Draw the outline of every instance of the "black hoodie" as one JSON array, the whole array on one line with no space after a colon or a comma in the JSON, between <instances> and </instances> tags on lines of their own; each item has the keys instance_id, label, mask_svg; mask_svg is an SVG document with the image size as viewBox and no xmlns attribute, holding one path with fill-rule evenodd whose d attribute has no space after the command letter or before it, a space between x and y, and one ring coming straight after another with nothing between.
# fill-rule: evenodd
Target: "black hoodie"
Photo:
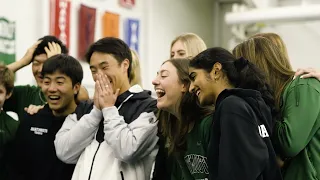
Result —
<instances>
[{"instance_id":1,"label":"black hoodie","mask_svg":"<svg viewBox=\"0 0 320 180\"><path fill-rule=\"evenodd\" d=\"M210 180L278 180L282 179L280 170L278 167L276 160L276 155L273 148L270 137L272 133L273 120L270 108L266 105L259 92L254 90L240 89L229 89L221 92L218 97L216 103L216 110L213 119L214 121L212 130L211 139L208 149L208 161Z\"/></svg>"},{"instance_id":2,"label":"black hoodie","mask_svg":"<svg viewBox=\"0 0 320 180\"><path fill-rule=\"evenodd\" d=\"M75 165L73 164L65 164L57 158L54 143L55 136L61 127L66 117L55 117L47 104L44 108L34 115L26 114L21 122L16 134L15 147L14 168L10 174L10 180L70 180L72 176Z\"/></svg>"}]
</instances>

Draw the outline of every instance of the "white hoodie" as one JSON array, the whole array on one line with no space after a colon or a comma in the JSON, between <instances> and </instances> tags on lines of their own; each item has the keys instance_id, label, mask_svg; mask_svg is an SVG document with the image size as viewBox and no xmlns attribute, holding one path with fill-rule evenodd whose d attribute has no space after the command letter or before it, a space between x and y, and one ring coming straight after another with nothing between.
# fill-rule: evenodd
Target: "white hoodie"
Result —
<instances>
[{"instance_id":1,"label":"white hoodie","mask_svg":"<svg viewBox=\"0 0 320 180\"><path fill-rule=\"evenodd\" d=\"M134 93L130 90L120 95L117 100L124 99L118 107L118 110L115 106L106 108L101 111L94 107L89 114L84 115L78 120L76 114L72 114L67 117L62 127L56 135L55 144L57 156L65 163L76 164L75 170L73 174L72 180L149 180L151 173L153 164L158 151L157 140L158 142L157 131L157 120L153 110L156 110L156 101L150 100L150 92L145 91ZM97 136L100 122L103 118L103 125L104 139L100 143ZM119 115L119 112L123 114L129 113L136 114L129 117L137 117L130 121L124 119L124 116ZM146 96L146 92L149 94L149 97Z\"/></svg>"}]
</instances>

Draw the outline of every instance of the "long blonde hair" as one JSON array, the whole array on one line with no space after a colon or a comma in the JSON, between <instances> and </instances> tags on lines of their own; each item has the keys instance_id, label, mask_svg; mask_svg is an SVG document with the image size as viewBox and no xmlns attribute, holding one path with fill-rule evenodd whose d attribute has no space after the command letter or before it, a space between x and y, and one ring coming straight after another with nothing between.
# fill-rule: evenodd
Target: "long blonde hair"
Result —
<instances>
[{"instance_id":1,"label":"long blonde hair","mask_svg":"<svg viewBox=\"0 0 320 180\"><path fill-rule=\"evenodd\" d=\"M272 43L278 47L281 53L285 56L288 60L289 58L286 46L284 42L280 36L278 34L274 33L259 33L252 36L253 37L263 37L269 39Z\"/></svg>"},{"instance_id":2,"label":"long blonde hair","mask_svg":"<svg viewBox=\"0 0 320 180\"><path fill-rule=\"evenodd\" d=\"M243 57L259 67L266 75L267 81L275 91L275 96L276 106L279 110L280 102L280 98L283 91L286 86L292 79L294 75L294 72L288 59L286 54L281 51L278 46L268 39L264 37L260 36L256 36L251 38L236 46L233 50L233 54L238 58Z\"/></svg>"},{"instance_id":3,"label":"long blonde hair","mask_svg":"<svg viewBox=\"0 0 320 180\"><path fill-rule=\"evenodd\" d=\"M141 86L142 86L141 79L141 70L140 65L139 58L137 54L134 50L131 50L132 58L131 69L132 69L129 76L130 84L132 86L136 84L140 85Z\"/></svg>"},{"instance_id":4,"label":"long blonde hair","mask_svg":"<svg viewBox=\"0 0 320 180\"><path fill-rule=\"evenodd\" d=\"M200 53L201 52L207 49L207 47L204 41L197 35L193 33L186 33L178 36L172 41L170 49L171 51L172 46L178 41L181 41L184 45L186 48L187 57L194 57ZM171 52L170 51L170 56L171 56Z\"/></svg>"}]
</instances>

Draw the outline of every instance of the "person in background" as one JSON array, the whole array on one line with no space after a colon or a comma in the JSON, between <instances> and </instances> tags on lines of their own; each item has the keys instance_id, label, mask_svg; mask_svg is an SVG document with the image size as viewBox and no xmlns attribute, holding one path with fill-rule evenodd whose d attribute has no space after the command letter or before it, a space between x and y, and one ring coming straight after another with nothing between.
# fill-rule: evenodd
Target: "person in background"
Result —
<instances>
[{"instance_id":1,"label":"person in background","mask_svg":"<svg viewBox=\"0 0 320 180\"><path fill-rule=\"evenodd\" d=\"M44 36L37 41L33 46L29 48L23 58L20 60L8 65L8 68L14 72L15 72L31 63L32 65L32 72L35 79L37 83L37 86L24 85L20 86L15 86L13 90L12 96L7 100L3 107L4 111L11 111L17 113L20 120L25 111L27 111L32 114L43 108L43 105L47 103L44 95L41 90L43 79L41 72L43 67L43 63L50 57L57 54L67 54L68 50L66 46L57 38L54 36ZM79 95L78 93L77 101L86 100L89 98L88 94L85 88L82 85Z\"/></svg>"},{"instance_id":2,"label":"person in background","mask_svg":"<svg viewBox=\"0 0 320 180\"><path fill-rule=\"evenodd\" d=\"M289 60L289 58L286 46L284 42L280 36L278 34L274 33L259 33L252 36L253 37L264 37L268 39L277 46L282 54ZM308 78L312 77L317 78L320 82L320 71L317 70L313 68L299 68L295 73L294 78L300 76L300 78Z\"/></svg>"},{"instance_id":3,"label":"person in background","mask_svg":"<svg viewBox=\"0 0 320 180\"><path fill-rule=\"evenodd\" d=\"M14 87L14 73L4 65L0 64L0 179L3 180L7 180L9 171L9 164L11 161L13 157L12 152L12 143L14 139L19 123L19 122L15 120L4 111L2 109L3 105L8 98L10 98L12 91Z\"/></svg>"},{"instance_id":4,"label":"person in background","mask_svg":"<svg viewBox=\"0 0 320 180\"><path fill-rule=\"evenodd\" d=\"M211 111L205 108L201 108L197 102L195 94L188 92L190 84L190 80L188 74L189 59L170 59L163 63L156 77L152 82L158 98L157 101L157 106L161 113L158 116L160 127L159 132L164 138L166 146L158 151L165 151L163 158L157 158L156 166L162 166L161 168L166 170L167 172L155 171L153 179L180 179L203 179L208 178L207 160L206 155L212 121Z\"/></svg>"},{"instance_id":5,"label":"person in background","mask_svg":"<svg viewBox=\"0 0 320 180\"><path fill-rule=\"evenodd\" d=\"M274 97L276 101L276 105L280 112L280 116L276 122L274 129L273 141L276 151L284 162L283 171L284 180L320 179L320 159L319 155L320 149L319 145L320 139L320 82L314 78L297 78L293 79L295 73L292 69L291 65L287 57L283 52L279 51L279 47L265 37L257 36L251 38L235 47L232 53L237 57L242 57L247 58L267 74L267 80L275 92Z\"/></svg>"},{"instance_id":6,"label":"person in background","mask_svg":"<svg viewBox=\"0 0 320 180\"><path fill-rule=\"evenodd\" d=\"M130 85L133 86L137 84L137 85L142 86L141 77L141 69L138 55L137 54L134 50L131 49L132 59L132 72L131 70L129 79L130 81Z\"/></svg>"},{"instance_id":7,"label":"person in background","mask_svg":"<svg viewBox=\"0 0 320 180\"><path fill-rule=\"evenodd\" d=\"M18 129L15 142L15 157L14 168L10 176L12 180L65 180L70 180L75 166L74 164L68 165L57 158L54 143L55 136L61 127L67 116L75 111L77 106L75 98L79 92L83 75L83 71L79 61L72 57L64 54L59 54L49 58L44 62L41 74L43 78L41 87L44 95L48 103L37 113L33 115L25 113Z\"/></svg>"},{"instance_id":8,"label":"person in background","mask_svg":"<svg viewBox=\"0 0 320 180\"><path fill-rule=\"evenodd\" d=\"M152 164L158 151L157 143L158 141L157 133L158 129L157 127L158 121L155 115L156 107L156 100L151 97L151 92L144 90L138 85L134 86L130 86L129 75L132 70L131 63L132 59L131 52L126 43L117 38L106 37L99 40L91 45L86 55L95 84L94 102L80 103L77 108L83 106L88 108L82 112L83 116L80 116L75 113L68 116L59 132L56 134L55 144L57 155L61 160L67 163L77 163L72 179L75 180L85 180L83 179L98 180L105 178L115 180L149 180L152 168Z\"/></svg>"},{"instance_id":9,"label":"person in background","mask_svg":"<svg viewBox=\"0 0 320 180\"><path fill-rule=\"evenodd\" d=\"M197 35L193 33L187 33L177 36L171 43L170 54L170 58L180 58L193 57L195 56L206 49L207 49L205 42Z\"/></svg>"},{"instance_id":10,"label":"person in background","mask_svg":"<svg viewBox=\"0 0 320 180\"><path fill-rule=\"evenodd\" d=\"M211 137L207 152L209 172L209 179L214 180L226 179L265 180L282 180L280 169L277 165L276 156L271 141L272 128L277 114L274 103L273 94L266 81L264 74L255 66L247 60L242 58L236 59L231 53L224 49L218 47L216 48L210 48L202 52L190 61L189 75L191 83L189 91L196 94L201 105L204 106L215 104L214 122L211 128Z\"/></svg>"}]
</instances>

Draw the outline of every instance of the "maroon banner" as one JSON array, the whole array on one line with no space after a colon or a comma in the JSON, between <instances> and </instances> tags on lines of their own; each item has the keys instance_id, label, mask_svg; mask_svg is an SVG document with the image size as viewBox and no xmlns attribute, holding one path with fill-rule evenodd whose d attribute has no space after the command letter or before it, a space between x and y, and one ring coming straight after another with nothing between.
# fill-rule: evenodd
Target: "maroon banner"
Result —
<instances>
[{"instance_id":1,"label":"maroon banner","mask_svg":"<svg viewBox=\"0 0 320 180\"><path fill-rule=\"evenodd\" d=\"M69 48L70 40L70 7L71 5L70 0L50 0L50 34L55 36L58 38Z\"/></svg>"},{"instance_id":2,"label":"maroon banner","mask_svg":"<svg viewBox=\"0 0 320 180\"><path fill-rule=\"evenodd\" d=\"M87 7L88 6L82 5L81 4L79 15L79 28L78 26L79 31L79 35L78 40L79 40L78 47L78 58L82 60L84 59L84 56L88 48L94 41L95 29L96 13L96 9Z\"/></svg>"}]
</instances>

